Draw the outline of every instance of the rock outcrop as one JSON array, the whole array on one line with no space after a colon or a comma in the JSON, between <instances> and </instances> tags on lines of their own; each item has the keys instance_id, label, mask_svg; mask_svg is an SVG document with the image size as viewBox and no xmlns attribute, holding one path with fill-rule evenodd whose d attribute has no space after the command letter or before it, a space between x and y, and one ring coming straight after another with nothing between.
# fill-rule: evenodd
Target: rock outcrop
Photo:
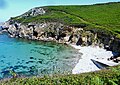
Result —
<instances>
[{"instance_id":1,"label":"rock outcrop","mask_svg":"<svg viewBox=\"0 0 120 85\"><path fill-rule=\"evenodd\" d=\"M22 19L20 18L25 19L32 17L34 17L39 15L43 15L47 12L42 8L37 7L32 9L31 9L27 12L21 15L16 17L16 19ZM8 22L11 24L15 23L14 19L13 21L14 18L12 16Z\"/></svg>"},{"instance_id":2,"label":"rock outcrop","mask_svg":"<svg viewBox=\"0 0 120 85\"><path fill-rule=\"evenodd\" d=\"M30 16L34 17L32 16L42 15L46 13L44 9L42 8L36 8L38 7L31 9L27 12L24 14L20 16L20 18L23 17L21 18L25 17L23 18L28 17L32 17Z\"/></svg>"},{"instance_id":3,"label":"rock outcrop","mask_svg":"<svg viewBox=\"0 0 120 85\"><path fill-rule=\"evenodd\" d=\"M87 46L92 45L99 45L99 46L109 50L111 50L115 52L120 52L120 40L114 37L115 36L108 35L102 32L102 33L90 31L87 31L82 28L73 27L67 26L63 24L55 22L38 23L34 24L36 23L30 23L25 25L23 24L18 23L10 24L8 26L8 22L6 22L5 25L9 27L8 28L7 30L11 37L16 37L28 39L37 40L51 41L55 41L59 43L73 43L77 45Z\"/></svg>"}]
</instances>

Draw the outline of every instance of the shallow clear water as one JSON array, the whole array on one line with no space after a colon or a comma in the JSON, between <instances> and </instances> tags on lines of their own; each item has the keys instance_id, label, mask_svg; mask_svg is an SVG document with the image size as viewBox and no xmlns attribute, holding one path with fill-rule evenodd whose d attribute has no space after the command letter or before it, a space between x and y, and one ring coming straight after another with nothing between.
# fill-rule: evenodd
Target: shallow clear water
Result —
<instances>
[{"instance_id":1,"label":"shallow clear water","mask_svg":"<svg viewBox=\"0 0 120 85\"><path fill-rule=\"evenodd\" d=\"M61 44L57 44L53 42L45 42L35 41L19 39L10 38L5 34L1 35L0 36L0 78L6 78L11 77L11 75L10 71L17 73L18 75L27 76L40 76L59 73L60 74L67 73L71 73L72 70L78 61L80 57L80 55L75 49L71 49L73 48Z\"/></svg>"}]
</instances>

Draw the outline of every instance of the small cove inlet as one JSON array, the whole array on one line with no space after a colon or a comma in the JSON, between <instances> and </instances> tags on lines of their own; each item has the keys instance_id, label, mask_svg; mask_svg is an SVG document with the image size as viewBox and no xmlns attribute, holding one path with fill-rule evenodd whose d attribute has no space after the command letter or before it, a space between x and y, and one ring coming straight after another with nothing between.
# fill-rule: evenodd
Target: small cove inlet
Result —
<instances>
[{"instance_id":1,"label":"small cove inlet","mask_svg":"<svg viewBox=\"0 0 120 85\"><path fill-rule=\"evenodd\" d=\"M55 74L65 74L72 73L72 70L78 62L81 56L81 54L76 51L76 50L71 47L65 45L54 43L56 42L49 42L35 41L20 39L11 38L9 37L5 34L1 34L0 37L0 78L8 78L12 77L11 72L11 71L16 73L17 75L21 76L25 76L29 77L30 76L41 76Z\"/></svg>"}]
</instances>

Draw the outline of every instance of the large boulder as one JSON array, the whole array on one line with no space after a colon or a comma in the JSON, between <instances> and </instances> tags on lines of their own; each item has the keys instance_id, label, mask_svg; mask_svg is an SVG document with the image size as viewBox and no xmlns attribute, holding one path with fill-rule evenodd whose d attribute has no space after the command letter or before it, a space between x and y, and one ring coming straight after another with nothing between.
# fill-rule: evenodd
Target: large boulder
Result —
<instances>
[{"instance_id":1,"label":"large boulder","mask_svg":"<svg viewBox=\"0 0 120 85\"><path fill-rule=\"evenodd\" d=\"M20 18L32 17L30 16L34 17L32 16L42 15L46 13L44 9L42 8L35 8L31 9L27 12L19 17Z\"/></svg>"},{"instance_id":2,"label":"large boulder","mask_svg":"<svg viewBox=\"0 0 120 85\"><path fill-rule=\"evenodd\" d=\"M15 37L16 33L17 33L16 30L15 26L13 25L9 25L8 33L12 36L10 37Z\"/></svg>"},{"instance_id":3,"label":"large boulder","mask_svg":"<svg viewBox=\"0 0 120 85\"><path fill-rule=\"evenodd\" d=\"M19 29L19 37L24 38L32 39L33 33L33 28L31 27L28 28L28 26L22 25L21 25Z\"/></svg>"},{"instance_id":4,"label":"large boulder","mask_svg":"<svg viewBox=\"0 0 120 85\"><path fill-rule=\"evenodd\" d=\"M29 12L31 16L34 16L41 15L45 14L45 10L42 8L34 8L29 11Z\"/></svg>"}]
</instances>

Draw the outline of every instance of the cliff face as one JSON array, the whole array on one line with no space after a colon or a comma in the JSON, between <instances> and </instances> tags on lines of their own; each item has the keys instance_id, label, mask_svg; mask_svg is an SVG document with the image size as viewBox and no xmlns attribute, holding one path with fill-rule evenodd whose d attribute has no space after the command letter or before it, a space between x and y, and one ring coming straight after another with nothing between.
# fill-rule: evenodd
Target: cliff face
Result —
<instances>
[{"instance_id":1,"label":"cliff face","mask_svg":"<svg viewBox=\"0 0 120 85\"><path fill-rule=\"evenodd\" d=\"M82 9L86 9L86 6L85 8L80 6L61 6L59 7L40 7L34 8L23 14L23 15L12 18L5 23L5 28L11 37L23 38L35 40L54 41L61 43L73 43L77 45L89 46L90 45L98 45L112 51L116 52L120 52L120 39L116 37L115 36L113 33L107 33L105 28L104 26L100 26L89 22L81 18L82 12ZM95 5L97 9L95 10L101 12L101 6L104 8L104 5L97 5L99 6ZM111 8L115 9L114 8L114 4L110 4ZM73 9L73 12L70 11ZM88 15L84 14L87 15L83 17L85 17ZM106 29L109 30L109 29L110 28ZM93 6L88 6L91 7ZM80 9L78 10L75 9ZM78 13L80 12L81 14ZM86 13L88 12L83 12ZM104 18L103 15L102 17ZM109 22L108 25L109 27ZM91 9L93 9L92 7ZM104 13L106 14L106 12ZM106 17L108 16L104 16ZM94 20L93 18L92 20ZM112 20L111 18L110 20ZM99 26L99 30L98 28ZM62 9L63 8L65 9ZM106 23L107 25L107 22Z\"/></svg>"},{"instance_id":2,"label":"cliff face","mask_svg":"<svg viewBox=\"0 0 120 85\"><path fill-rule=\"evenodd\" d=\"M30 39L35 40L51 41L55 41L59 43L73 43L77 45L87 46L92 45L97 45L101 47L105 48L109 50L111 50L115 52L120 52L120 41L119 39L114 37L114 36L106 34L103 32L98 32L88 31L84 30L84 28L73 27L69 26L59 23L55 22L39 23L35 24L36 23L29 23L25 25L24 24L16 23L11 24L8 23L10 22L6 22L7 26L9 24L9 27L7 31L8 31L8 32L11 37L22 38Z\"/></svg>"}]
</instances>

